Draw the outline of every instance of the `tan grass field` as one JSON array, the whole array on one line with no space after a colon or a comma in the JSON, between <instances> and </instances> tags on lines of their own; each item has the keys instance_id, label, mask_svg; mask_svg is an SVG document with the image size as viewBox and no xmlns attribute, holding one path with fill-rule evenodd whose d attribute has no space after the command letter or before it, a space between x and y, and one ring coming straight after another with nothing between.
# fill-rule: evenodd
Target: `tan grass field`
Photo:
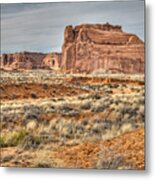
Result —
<instances>
[{"instance_id":1,"label":"tan grass field","mask_svg":"<svg viewBox=\"0 0 155 180\"><path fill-rule=\"evenodd\" d=\"M144 111L144 75L104 74L55 74L48 70L28 70L30 71L1 72L0 99L1 97L1 135L0 139L1 155L1 166L32 167L74 168L120 169L145 169L144 158L144 126L145 122Z\"/></svg>"}]
</instances>

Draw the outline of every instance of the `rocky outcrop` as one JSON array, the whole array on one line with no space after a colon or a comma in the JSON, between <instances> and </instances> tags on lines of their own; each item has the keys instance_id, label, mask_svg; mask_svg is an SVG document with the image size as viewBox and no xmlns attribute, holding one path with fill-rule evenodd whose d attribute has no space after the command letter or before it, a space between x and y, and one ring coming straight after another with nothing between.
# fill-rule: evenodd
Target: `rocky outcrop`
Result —
<instances>
[{"instance_id":1,"label":"rocky outcrop","mask_svg":"<svg viewBox=\"0 0 155 180\"><path fill-rule=\"evenodd\" d=\"M42 53L25 52L21 52L19 53L7 54L3 54L1 57L1 68L4 69L10 70L19 69L34 69L43 68L42 66L42 62L43 58L47 55Z\"/></svg>"},{"instance_id":2,"label":"rocky outcrop","mask_svg":"<svg viewBox=\"0 0 155 180\"><path fill-rule=\"evenodd\" d=\"M43 58L42 66L45 67L49 67L51 69L58 71L60 70L61 62L61 53L53 52L54 53L50 53L45 56L45 58Z\"/></svg>"},{"instance_id":3,"label":"rocky outcrop","mask_svg":"<svg viewBox=\"0 0 155 180\"><path fill-rule=\"evenodd\" d=\"M56 70L58 71L60 67L61 61L61 54L59 53L51 53L45 54L41 53L27 52L19 52L21 53L3 54L1 57L1 61L0 59L1 65L1 69L11 70L20 69L51 69Z\"/></svg>"},{"instance_id":4,"label":"rocky outcrop","mask_svg":"<svg viewBox=\"0 0 155 180\"><path fill-rule=\"evenodd\" d=\"M64 43L62 49L62 57L61 70L64 72L69 72L80 73L85 72L87 73L99 71L106 71L128 73L144 73L144 45L143 41L139 39L136 35L124 32L122 30L121 26L115 26L108 24L99 24L93 25L89 24L85 24L73 27L71 26L67 26L64 33Z\"/></svg>"}]
</instances>

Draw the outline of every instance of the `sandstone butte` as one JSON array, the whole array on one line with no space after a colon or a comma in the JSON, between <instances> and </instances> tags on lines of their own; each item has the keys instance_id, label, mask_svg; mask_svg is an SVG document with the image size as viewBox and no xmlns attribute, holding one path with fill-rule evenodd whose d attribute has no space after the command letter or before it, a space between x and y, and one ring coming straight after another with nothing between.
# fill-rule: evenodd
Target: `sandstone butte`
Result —
<instances>
[{"instance_id":1,"label":"sandstone butte","mask_svg":"<svg viewBox=\"0 0 155 180\"><path fill-rule=\"evenodd\" d=\"M144 73L144 42L140 38L133 34L129 33L123 32L122 27L117 25L115 26L108 23L104 24L84 24L73 27L69 26L66 27L64 33L64 42L62 48L62 53L55 53L57 52L47 54L39 53L32 53L28 52L9 54L3 54L1 58L1 68L6 69L24 69L49 68L59 72L68 73L88 73L101 71L103 72L126 73L132 73L130 74L139 73Z\"/></svg>"},{"instance_id":2,"label":"sandstone butte","mask_svg":"<svg viewBox=\"0 0 155 180\"><path fill-rule=\"evenodd\" d=\"M47 55L42 53L28 52L18 52L20 53L16 52L18 53L7 54L3 54L1 57L1 68L4 69L8 70L23 69L35 69L42 68L42 62L43 58Z\"/></svg>"}]
</instances>

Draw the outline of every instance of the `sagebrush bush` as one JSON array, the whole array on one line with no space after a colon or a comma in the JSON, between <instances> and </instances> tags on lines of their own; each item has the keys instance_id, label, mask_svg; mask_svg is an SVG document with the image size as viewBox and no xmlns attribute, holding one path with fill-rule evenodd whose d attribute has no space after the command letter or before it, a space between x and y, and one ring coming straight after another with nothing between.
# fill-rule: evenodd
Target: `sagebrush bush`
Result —
<instances>
[{"instance_id":1,"label":"sagebrush bush","mask_svg":"<svg viewBox=\"0 0 155 180\"><path fill-rule=\"evenodd\" d=\"M25 136L24 137L22 140L22 142L20 143L21 147L25 150L38 148L37 147L41 144L42 140L42 139L40 135L30 134L30 133Z\"/></svg>"},{"instance_id":2,"label":"sagebrush bush","mask_svg":"<svg viewBox=\"0 0 155 180\"><path fill-rule=\"evenodd\" d=\"M91 107L91 102L87 101L88 102L85 102L80 105L80 109L89 110Z\"/></svg>"},{"instance_id":3,"label":"sagebrush bush","mask_svg":"<svg viewBox=\"0 0 155 180\"><path fill-rule=\"evenodd\" d=\"M24 139L27 134L27 131L24 129L19 130L21 131L15 132L11 132L4 136L3 134L0 138L0 147L5 147L16 146L22 143Z\"/></svg>"},{"instance_id":4,"label":"sagebrush bush","mask_svg":"<svg viewBox=\"0 0 155 180\"><path fill-rule=\"evenodd\" d=\"M100 104L96 104L92 106L91 111L94 112L103 112L105 108L104 105L99 103Z\"/></svg>"},{"instance_id":5,"label":"sagebrush bush","mask_svg":"<svg viewBox=\"0 0 155 180\"><path fill-rule=\"evenodd\" d=\"M113 170L118 169L134 169L134 165L126 161L126 159L124 155L120 153L117 153L114 149L118 148L117 147L113 147L115 146L109 148L102 145L101 146L101 150L99 152L98 156L98 160L96 162L95 167L98 169L115 169ZM118 145L119 147L119 144Z\"/></svg>"},{"instance_id":6,"label":"sagebrush bush","mask_svg":"<svg viewBox=\"0 0 155 180\"><path fill-rule=\"evenodd\" d=\"M74 116L79 115L80 111L79 110L72 107L74 105L66 104L61 104L58 108L60 113L63 115Z\"/></svg>"},{"instance_id":7,"label":"sagebrush bush","mask_svg":"<svg viewBox=\"0 0 155 180\"><path fill-rule=\"evenodd\" d=\"M28 106L24 106L23 109L25 113L24 116L24 120L40 119L39 118L42 112L42 109L39 107L35 105L30 105Z\"/></svg>"},{"instance_id":8,"label":"sagebrush bush","mask_svg":"<svg viewBox=\"0 0 155 180\"><path fill-rule=\"evenodd\" d=\"M33 167L44 168L52 168L61 167L59 168L63 167L63 164L59 164L55 161L54 160L49 158L49 153L44 151L45 152L39 151L36 153L36 157L34 159L33 163Z\"/></svg>"}]
</instances>

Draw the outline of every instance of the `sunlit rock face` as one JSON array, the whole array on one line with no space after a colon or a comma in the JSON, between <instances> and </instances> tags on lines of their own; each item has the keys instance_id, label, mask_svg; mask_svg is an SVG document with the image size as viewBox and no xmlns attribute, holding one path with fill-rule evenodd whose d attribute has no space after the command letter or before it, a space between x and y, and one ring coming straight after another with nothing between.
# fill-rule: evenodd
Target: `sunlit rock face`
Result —
<instances>
[{"instance_id":1,"label":"sunlit rock face","mask_svg":"<svg viewBox=\"0 0 155 180\"><path fill-rule=\"evenodd\" d=\"M64 43L62 47L62 55L61 70L64 72L69 72L80 73L84 72L88 73L98 71L104 71L128 73L144 73L144 42L137 37L136 35L124 32L123 31L121 26L115 26L108 24L94 24L96 25L88 24L83 24L75 27L69 26L65 27L64 38Z\"/></svg>"},{"instance_id":2,"label":"sunlit rock face","mask_svg":"<svg viewBox=\"0 0 155 180\"><path fill-rule=\"evenodd\" d=\"M19 69L37 69L42 68L42 61L46 54L41 53L25 52L19 52L21 53L4 54L1 56L1 68L10 70Z\"/></svg>"}]
</instances>

